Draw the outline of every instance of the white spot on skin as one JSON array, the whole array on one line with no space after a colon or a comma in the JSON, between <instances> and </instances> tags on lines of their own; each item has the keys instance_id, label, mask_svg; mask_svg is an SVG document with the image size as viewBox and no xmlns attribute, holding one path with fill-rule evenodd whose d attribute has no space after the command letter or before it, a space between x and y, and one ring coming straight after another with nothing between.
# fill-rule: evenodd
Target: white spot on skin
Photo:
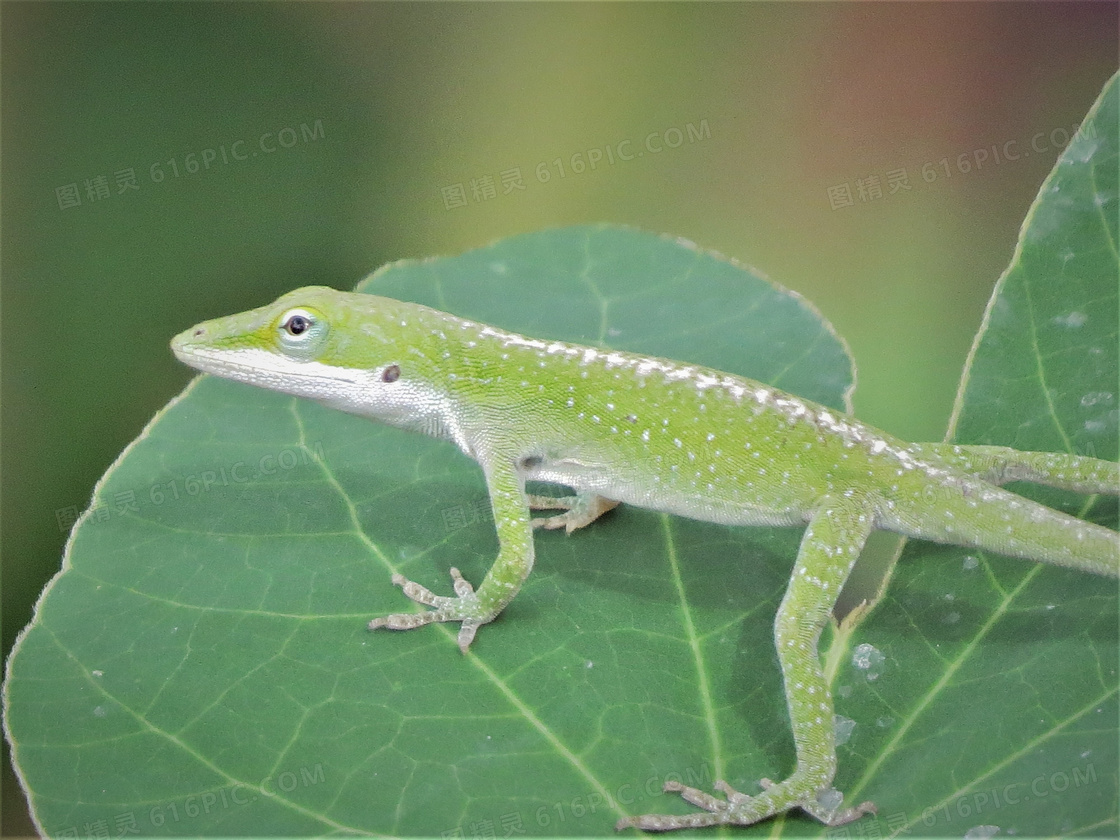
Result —
<instances>
[{"instance_id":1,"label":"white spot on skin","mask_svg":"<svg viewBox=\"0 0 1120 840\"><path fill-rule=\"evenodd\" d=\"M696 376L695 381L695 385L698 391L702 392L708 388L712 387L718 384L719 382L718 378L705 373L701 373Z\"/></svg>"},{"instance_id":2,"label":"white spot on skin","mask_svg":"<svg viewBox=\"0 0 1120 840\"><path fill-rule=\"evenodd\" d=\"M747 392L747 389L733 380L725 377L721 383L724 389L733 397L736 402L740 402Z\"/></svg>"},{"instance_id":3,"label":"white spot on skin","mask_svg":"<svg viewBox=\"0 0 1120 840\"><path fill-rule=\"evenodd\" d=\"M527 338L523 336L498 330L492 327L487 326L479 329L479 336L495 338L501 341L504 346L515 346L533 349L547 349L548 343L540 340ZM464 325L469 324L469 322L464 322Z\"/></svg>"}]
</instances>

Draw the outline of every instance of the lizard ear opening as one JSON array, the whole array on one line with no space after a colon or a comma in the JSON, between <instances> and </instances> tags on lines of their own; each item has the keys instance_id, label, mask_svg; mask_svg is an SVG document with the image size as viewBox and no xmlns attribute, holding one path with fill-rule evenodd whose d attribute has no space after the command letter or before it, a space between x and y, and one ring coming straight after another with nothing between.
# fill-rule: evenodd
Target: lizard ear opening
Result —
<instances>
[{"instance_id":1,"label":"lizard ear opening","mask_svg":"<svg viewBox=\"0 0 1120 840\"><path fill-rule=\"evenodd\" d=\"M301 359L308 359L322 346L329 330L326 320L312 310L305 308L294 308L284 312L278 319L276 326L279 342L288 353Z\"/></svg>"}]
</instances>

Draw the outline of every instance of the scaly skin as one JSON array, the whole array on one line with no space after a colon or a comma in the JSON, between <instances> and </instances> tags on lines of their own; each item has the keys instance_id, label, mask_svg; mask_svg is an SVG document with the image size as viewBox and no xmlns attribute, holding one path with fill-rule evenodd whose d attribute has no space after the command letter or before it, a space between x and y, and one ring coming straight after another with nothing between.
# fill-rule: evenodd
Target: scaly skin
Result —
<instances>
[{"instance_id":1,"label":"scaly skin","mask_svg":"<svg viewBox=\"0 0 1120 840\"><path fill-rule=\"evenodd\" d=\"M1087 493L1118 493L1120 464L1056 453L1028 453L1002 447L907 444L845 415L743 377L680 362L521 336L418 305L320 287L292 291L266 307L200 324L176 337L171 346L181 361L206 372L318 401L332 407L452 441L480 464L486 476L500 548L498 557L477 590L452 568L453 596L441 596L399 576L393 578L409 598L431 609L376 618L369 628L411 629L433 622L459 622L458 644L465 653L480 626L493 620L516 594L533 568L533 527L576 529L587 525L620 502L706 521L735 525L806 525L793 575L774 625L797 756L793 775L751 797L718 783L725 799L678 785L666 786L702 810L687 816L645 815L618 823L654 831L718 824L750 824L797 807L834 826L874 810L870 802L841 811L827 794L836 770L832 701L817 653L818 637L870 532L877 529L1110 575L1120 575L1120 534L1031 502L997 486L1010 480L1026 480ZM556 499L526 495L527 479L567 485L578 495ZM561 509L561 514L533 520L530 509Z\"/></svg>"}]
</instances>

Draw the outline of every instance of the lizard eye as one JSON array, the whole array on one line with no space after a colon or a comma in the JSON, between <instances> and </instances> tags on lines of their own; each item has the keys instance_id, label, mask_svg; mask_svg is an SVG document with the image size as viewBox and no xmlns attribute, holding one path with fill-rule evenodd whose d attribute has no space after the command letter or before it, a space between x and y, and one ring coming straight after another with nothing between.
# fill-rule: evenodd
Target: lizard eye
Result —
<instances>
[{"instance_id":1,"label":"lizard eye","mask_svg":"<svg viewBox=\"0 0 1120 840\"><path fill-rule=\"evenodd\" d=\"M304 308L297 308L285 312L279 319L277 323L280 344L298 357L308 358L320 346L327 333L327 323L314 313Z\"/></svg>"},{"instance_id":2,"label":"lizard eye","mask_svg":"<svg viewBox=\"0 0 1120 840\"><path fill-rule=\"evenodd\" d=\"M312 315L305 310L299 309L295 309L284 314L280 320L280 328L290 337L297 338L307 333L314 326L315 321Z\"/></svg>"},{"instance_id":3,"label":"lizard eye","mask_svg":"<svg viewBox=\"0 0 1120 840\"><path fill-rule=\"evenodd\" d=\"M283 325L290 335L297 336L309 329L311 325L310 319L304 315L300 314L292 314Z\"/></svg>"}]
</instances>

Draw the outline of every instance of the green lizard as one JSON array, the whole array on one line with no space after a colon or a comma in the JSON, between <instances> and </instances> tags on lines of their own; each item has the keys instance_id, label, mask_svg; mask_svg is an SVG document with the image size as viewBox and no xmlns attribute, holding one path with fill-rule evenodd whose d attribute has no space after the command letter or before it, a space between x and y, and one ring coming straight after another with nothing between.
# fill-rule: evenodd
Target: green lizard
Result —
<instances>
[{"instance_id":1,"label":"green lizard","mask_svg":"<svg viewBox=\"0 0 1120 840\"><path fill-rule=\"evenodd\" d=\"M621 503L729 525L806 525L791 580L776 617L775 636L796 748L796 768L789 777L750 797L717 781L725 799L675 783L665 785L702 810L684 816L644 815L618 823L654 831L719 824L750 824L797 807L829 825L843 824L875 809L870 802L841 810L839 795L830 788L836 769L833 704L817 653L818 638L868 535L876 529L1114 576L1120 575L1120 534L1071 517L999 488L1000 483L1024 480L1086 493L1120 492L1120 464L1086 457L997 447L905 443L843 414L740 376L679 362L518 335L412 303L312 286L285 295L266 307L202 323L172 340L176 357L199 370L293 395L453 442L484 470L500 547L497 559L477 590L452 567L453 596L441 596L397 574L392 578L408 597L430 609L375 618L369 628L413 629L432 622L459 622L458 645L466 653L479 627L495 618L517 593L533 567L533 527L579 529ZM576 495L553 498L526 494L527 479L572 487ZM563 512L534 520L531 509Z\"/></svg>"}]
</instances>

